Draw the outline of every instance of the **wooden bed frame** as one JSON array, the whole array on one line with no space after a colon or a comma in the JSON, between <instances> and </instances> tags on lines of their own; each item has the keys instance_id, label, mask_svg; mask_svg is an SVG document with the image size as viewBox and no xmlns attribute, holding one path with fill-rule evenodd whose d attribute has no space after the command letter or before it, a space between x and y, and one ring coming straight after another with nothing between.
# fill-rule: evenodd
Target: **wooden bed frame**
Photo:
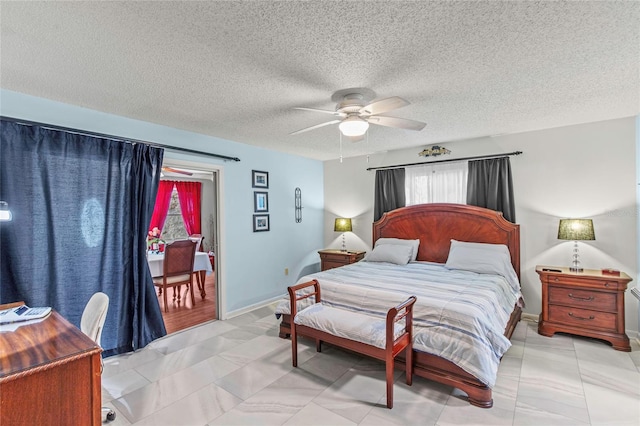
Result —
<instances>
[{"instance_id":1,"label":"wooden bed frame","mask_svg":"<svg viewBox=\"0 0 640 426\"><path fill-rule=\"evenodd\" d=\"M373 224L373 243L380 238L420 239L419 253L416 260L445 263L448 256L451 239L470 242L505 244L510 250L512 265L520 278L520 244L519 225L509 222L498 212L483 208L466 205L434 203L404 207L385 213L381 219ZM419 376L457 388L467 393L469 404L488 409L493 405L492 390L478 379L451 362L438 356L413 350L414 373ZM505 337L510 338L521 317L521 308L516 305L505 330ZM283 315L280 327L280 337L287 338L290 334L290 315ZM398 358L396 362L399 367L404 364L404 359Z\"/></svg>"}]
</instances>

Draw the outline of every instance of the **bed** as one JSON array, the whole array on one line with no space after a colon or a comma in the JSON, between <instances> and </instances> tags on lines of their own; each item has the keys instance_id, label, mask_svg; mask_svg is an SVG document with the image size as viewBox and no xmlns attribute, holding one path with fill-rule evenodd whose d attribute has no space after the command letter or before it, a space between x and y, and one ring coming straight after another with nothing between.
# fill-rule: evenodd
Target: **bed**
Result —
<instances>
[{"instance_id":1,"label":"bed","mask_svg":"<svg viewBox=\"0 0 640 426\"><path fill-rule=\"evenodd\" d=\"M418 299L414 314L414 373L419 376L460 389L466 393L471 404L485 408L492 407L492 388L500 359L510 345L509 340L521 315L522 298L519 291L520 259L519 225L506 221L500 213L479 207L453 204L425 204L397 209L387 213L373 225L374 252L380 252L376 243L393 241L387 239L420 240L411 262L399 267L395 262L362 262L302 277L299 282L318 279L323 292L323 302L349 309L379 314L380 306L387 306L389 301L400 300L412 292ZM451 246L478 246L466 243L485 243L481 247L494 247L505 248L502 257L513 277L472 272L455 267L449 254ZM290 332L290 316L281 303L275 312L281 314L280 337L287 337ZM469 332L461 327L463 323L475 328ZM431 304L419 307L419 302ZM468 264L474 263L471 255Z\"/></svg>"}]
</instances>

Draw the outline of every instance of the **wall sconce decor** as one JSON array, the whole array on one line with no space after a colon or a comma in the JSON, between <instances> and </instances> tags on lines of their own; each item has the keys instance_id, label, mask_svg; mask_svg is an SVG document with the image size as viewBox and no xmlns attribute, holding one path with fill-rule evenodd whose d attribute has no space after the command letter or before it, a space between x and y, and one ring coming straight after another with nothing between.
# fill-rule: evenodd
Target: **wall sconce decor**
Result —
<instances>
[{"instance_id":1,"label":"wall sconce decor","mask_svg":"<svg viewBox=\"0 0 640 426\"><path fill-rule=\"evenodd\" d=\"M342 232L342 246L341 250L346 252L345 232L352 232L352 222L350 218L336 218L334 225L334 232Z\"/></svg>"},{"instance_id":2,"label":"wall sconce decor","mask_svg":"<svg viewBox=\"0 0 640 426\"><path fill-rule=\"evenodd\" d=\"M582 272L583 268L580 266L578 245L578 241L595 240L595 237L593 223L591 219L561 219L559 223L558 234L558 239L565 240L574 240L573 259L570 271L577 272Z\"/></svg>"},{"instance_id":3,"label":"wall sconce decor","mask_svg":"<svg viewBox=\"0 0 640 426\"><path fill-rule=\"evenodd\" d=\"M297 223L301 223L302 221L302 207L301 194L301 190L298 186L297 188L296 186L294 194L295 200L295 222Z\"/></svg>"},{"instance_id":4,"label":"wall sconce decor","mask_svg":"<svg viewBox=\"0 0 640 426\"><path fill-rule=\"evenodd\" d=\"M452 153L451 152L451 151L441 146L435 145L425 149L417 155L422 156L426 157L443 155Z\"/></svg>"}]
</instances>

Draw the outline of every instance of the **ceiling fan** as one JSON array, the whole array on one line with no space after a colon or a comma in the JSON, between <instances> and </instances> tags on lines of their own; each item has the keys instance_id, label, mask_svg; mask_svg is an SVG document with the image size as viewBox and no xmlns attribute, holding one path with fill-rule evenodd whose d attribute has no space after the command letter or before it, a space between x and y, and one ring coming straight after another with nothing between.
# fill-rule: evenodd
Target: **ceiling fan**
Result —
<instances>
[{"instance_id":1,"label":"ceiling fan","mask_svg":"<svg viewBox=\"0 0 640 426\"><path fill-rule=\"evenodd\" d=\"M162 166L162 171L169 173L176 173L191 176L193 175L193 173L183 170L177 169L170 167L166 166Z\"/></svg>"},{"instance_id":2,"label":"ceiling fan","mask_svg":"<svg viewBox=\"0 0 640 426\"><path fill-rule=\"evenodd\" d=\"M375 124L390 127L419 131L425 127L426 123L408 119L379 115L411 104L404 99L396 96L370 102L366 99L372 99L374 95L372 90L361 88L339 90L333 94L331 99L337 103L335 111L301 107L296 107L296 109L330 114L338 118L333 120L292 132L290 135L295 135L329 125L340 123L338 127L343 135L348 137L353 141L362 140L370 124Z\"/></svg>"}]
</instances>

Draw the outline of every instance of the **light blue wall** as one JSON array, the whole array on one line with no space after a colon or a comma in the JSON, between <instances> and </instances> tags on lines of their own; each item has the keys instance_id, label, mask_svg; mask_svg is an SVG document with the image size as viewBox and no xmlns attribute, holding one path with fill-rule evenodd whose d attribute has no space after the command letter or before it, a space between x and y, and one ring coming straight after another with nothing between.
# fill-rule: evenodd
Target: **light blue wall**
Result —
<instances>
[{"instance_id":1,"label":"light blue wall","mask_svg":"<svg viewBox=\"0 0 640 426\"><path fill-rule=\"evenodd\" d=\"M286 286L294 283L302 272L317 267L318 260L316 251L323 245L323 162L258 148L253 146L105 113L0 89L0 115L78 129L226 155L240 158L241 162L230 162L192 155L171 153L171 158L223 166L224 186L221 191L223 213L225 220L224 239L219 241L225 255L221 260L225 271L225 302L228 313L286 294ZM251 171L255 169L269 172L269 197L270 231L254 233L252 228L253 202L253 189L251 185ZM298 224L294 219L294 191L296 187L302 188L303 222ZM289 275L284 274L284 268L289 268Z\"/></svg>"}]
</instances>

